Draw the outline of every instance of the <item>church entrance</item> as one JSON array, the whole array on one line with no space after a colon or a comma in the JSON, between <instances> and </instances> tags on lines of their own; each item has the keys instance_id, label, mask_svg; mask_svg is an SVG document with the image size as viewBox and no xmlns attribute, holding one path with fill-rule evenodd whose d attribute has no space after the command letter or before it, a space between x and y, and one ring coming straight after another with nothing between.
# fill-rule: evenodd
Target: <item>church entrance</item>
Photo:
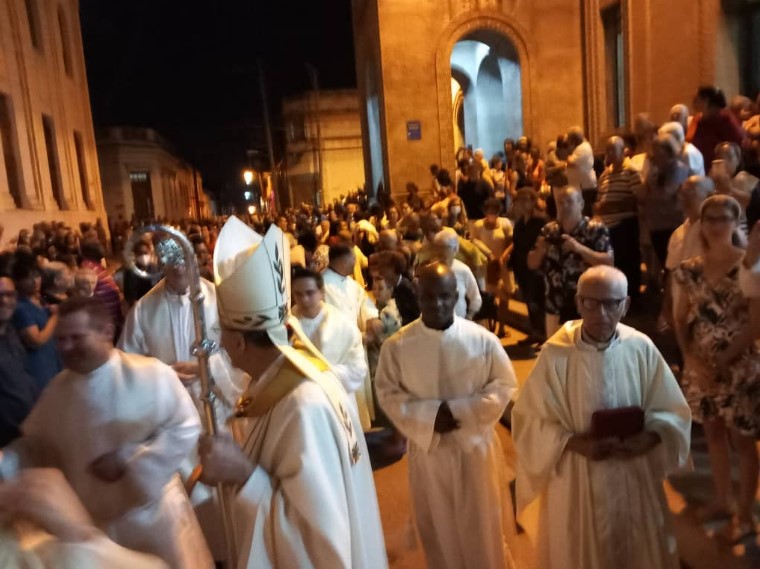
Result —
<instances>
[{"instance_id":1,"label":"church entrance","mask_svg":"<svg viewBox=\"0 0 760 569\"><path fill-rule=\"evenodd\" d=\"M482 148L487 159L503 149L503 141L507 138L515 139L523 135L522 88L521 68L517 51L514 45L508 38L493 30L472 31L454 44L451 56L452 117L455 151L461 146L469 145L475 148Z\"/></svg>"}]
</instances>

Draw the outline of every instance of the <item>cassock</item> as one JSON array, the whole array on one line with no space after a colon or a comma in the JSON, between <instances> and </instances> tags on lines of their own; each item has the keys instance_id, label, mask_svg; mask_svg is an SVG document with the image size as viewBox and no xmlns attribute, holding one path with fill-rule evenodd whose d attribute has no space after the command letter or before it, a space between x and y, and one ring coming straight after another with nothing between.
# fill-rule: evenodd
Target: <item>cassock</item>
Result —
<instances>
[{"instance_id":1,"label":"cassock","mask_svg":"<svg viewBox=\"0 0 760 569\"><path fill-rule=\"evenodd\" d=\"M364 289L352 277L345 277L328 268L323 273L325 302L335 308L351 321L355 322L361 332L365 332L367 322L379 318L379 311ZM364 351L365 369L363 387L355 391L363 430L368 430L374 417L374 400L368 368L366 361L366 351Z\"/></svg>"},{"instance_id":2,"label":"cassock","mask_svg":"<svg viewBox=\"0 0 760 569\"><path fill-rule=\"evenodd\" d=\"M331 305L322 301L320 313L314 318L308 318L302 315L296 305L293 310L293 315L298 319L305 334L331 365L331 370L357 406L363 428L368 431L371 421L366 402L369 396L371 400L371 390L368 395L364 390L370 385L367 379L369 371L361 334L356 324Z\"/></svg>"},{"instance_id":3,"label":"cassock","mask_svg":"<svg viewBox=\"0 0 760 569\"><path fill-rule=\"evenodd\" d=\"M342 418L357 435L354 447L346 444L345 425L341 422L330 399L319 384L306 377L281 356L262 376L248 393L256 408L254 417L244 420L250 427L241 445L256 469L237 494L235 505L238 544L240 549L239 569L299 568L350 569L383 569L388 566L369 456L357 415L346 394L332 374L325 374L324 381L334 383L333 399L338 396L346 413Z\"/></svg>"},{"instance_id":4,"label":"cassock","mask_svg":"<svg viewBox=\"0 0 760 569\"><path fill-rule=\"evenodd\" d=\"M117 346L124 351L154 357L169 365L179 362L195 360L190 350L196 339L190 294L174 294L166 289L163 279L147 294L136 303L128 315ZM220 349L209 357L211 375L221 395L217 411L221 419L226 419L248 380L243 372L232 367L225 352ZM220 345L220 332L215 289L211 282L201 279L204 301L203 307L208 338L218 346ZM188 389L199 412L203 413L200 388L200 383L196 381Z\"/></svg>"},{"instance_id":5,"label":"cassock","mask_svg":"<svg viewBox=\"0 0 760 569\"><path fill-rule=\"evenodd\" d=\"M665 475L684 464L688 457L690 436L690 411L678 385L665 361L649 338L629 327L619 323L616 336L606 348L599 348L581 339L581 321L567 323L545 344L512 412L513 435L518 457L517 490L518 518L528 532L536 534L540 565L543 569L651 569L679 567L675 538L662 485ZM589 432L593 411L637 405L645 410L645 429L660 434L661 443L647 454L634 458L591 461L577 453L564 450L571 435ZM530 522L538 516L538 527Z\"/></svg>"},{"instance_id":6,"label":"cassock","mask_svg":"<svg viewBox=\"0 0 760 569\"><path fill-rule=\"evenodd\" d=\"M22 437L10 448L18 453L20 466L54 466L60 469L100 529L121 546L160 557L172 568L207 569L213 564L188 498L176 473L182 460L195 447L200 431L200 422L192 401L173 370L155 359L113 350L108 362L86 376L67 369L59 373L47 387L22 427ZM120 480L110 483L102 481L89 472L90 464L100 456L117 450L128 465L126 473ZM3 476L9 474L3 459Z\"/></svg>"},{"instance_id":7,"label":"cassock","mask_svg":"<svg viewBox=\"0 0 760 569\"><path fill-rule=\"evenodd\" d=\"M512 566L506 538L514 535L514 523L504 468L504 455L494 428L517 387L513 368L497 337L475 323L456 317L453 324L443 331L428 328L420 319L403 328L385 341L382 347L375 382L379 403L392 422L409 441L409 477L415 517L429 567L437 569L486 569ZM461 424L460 429L444 434L435 433L433 426L442 401L447 401L453 415Z\"/></svg>"}]
</instances>

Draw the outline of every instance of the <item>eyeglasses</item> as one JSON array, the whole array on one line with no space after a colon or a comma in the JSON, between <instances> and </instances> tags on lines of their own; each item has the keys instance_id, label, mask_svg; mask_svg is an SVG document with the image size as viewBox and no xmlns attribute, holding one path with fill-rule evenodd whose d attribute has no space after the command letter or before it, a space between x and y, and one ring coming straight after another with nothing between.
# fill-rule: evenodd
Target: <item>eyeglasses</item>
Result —
<instances>
[{"instance_id":1,"label":"eyeglasses","mask_svg":"<svg viewBox=\"0 0 760 569\"><path fill-rule=\"evenodd\" d=\"M736 221L736 217L728 215L720 216L712 216L704 215L701 222L713 225L722 224L732 223Z\"/></svg>"},{"instance_id":2,"label":"eyeglasses","mask_svg":"<svg viewBox=\"0 0 760 569\"><path fill-rule=\"evenodd\" d=\"M587 310L597 310L603 306L606 312L611 312L619 310L628 298L599 299L588 297L578 296L579 300L582 307Z\"/></svg>"}]
</instances>

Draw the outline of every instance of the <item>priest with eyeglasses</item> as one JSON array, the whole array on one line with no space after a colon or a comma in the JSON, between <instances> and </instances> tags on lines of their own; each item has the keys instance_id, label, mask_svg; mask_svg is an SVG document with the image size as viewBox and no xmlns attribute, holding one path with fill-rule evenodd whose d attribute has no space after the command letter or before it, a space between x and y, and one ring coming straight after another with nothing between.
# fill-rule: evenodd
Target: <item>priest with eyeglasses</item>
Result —
<instances>
[{"instance_id":1,"label":"priest with eyeglasses","mask_svg":"<svg viewBox=\"0 0 760 569\"><path fill-rule=\"evenodd\" d=\"M536 542L541 569L678 568L679 563L671 520L662 485L665 476L686 463L689 451L691 414L678 384L661 354L647 336L619 322L629 307L626 275L612 267L601 265L586 270L579 280L576 305L582 319L567 322L546 342L531 373L521 391L512 415L513 436L517 452L517 498L518 520Z\"/></svg>"}]
</instances>

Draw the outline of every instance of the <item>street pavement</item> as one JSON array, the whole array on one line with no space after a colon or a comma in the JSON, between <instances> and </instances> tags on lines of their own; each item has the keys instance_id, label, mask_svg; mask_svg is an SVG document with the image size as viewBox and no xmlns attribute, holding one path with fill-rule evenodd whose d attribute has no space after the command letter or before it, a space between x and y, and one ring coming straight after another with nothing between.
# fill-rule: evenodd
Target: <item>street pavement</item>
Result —
<instances>
[{"instance_id":1,"label":"street pavement","mask_svg":"<svg viewBox=\"0 0 760 569\"><path fill-rule=\"evenodd\" d=\"M693 470L681 472L671 477L665 484L667 500L674 517L674 527L683 568L692 569L741 569L760 568L760 538L748 539L742 545L730 546L725 538L729 530L729 526L707 526L699 523L696 512L710 498L711 482L706 446L701 430L697 427L693 430L692 451ZM375 471L375 480L389 559L390 569L425 569L425 563L421 545L415 535L409 496L407 460L405 456L399 461ZM526 535L521 533L512 552L519 569L532 569L536 567L535 552ZM502 444L508 475L514 478L515 450L508 430L499 425L497 431ZM522 383L528 376L535 360L531 359L512 359L518 380ZM511 328L511 336L503 340L505 347L512 345L525 335Z\"/></svg>"}]
</instances>

